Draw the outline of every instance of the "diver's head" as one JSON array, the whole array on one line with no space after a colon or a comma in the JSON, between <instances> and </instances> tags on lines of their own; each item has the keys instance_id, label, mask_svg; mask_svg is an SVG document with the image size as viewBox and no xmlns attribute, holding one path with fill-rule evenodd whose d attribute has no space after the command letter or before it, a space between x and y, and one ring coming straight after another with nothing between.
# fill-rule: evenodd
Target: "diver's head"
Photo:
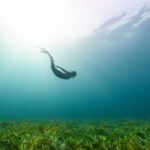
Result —
<instances>
[{"instance_id":1,"label":"diver's head","mask_svg":"<svg viewBox=\"0 0 150 150\"><path fill-rule=\"evenodd\" d=\"M77 75L76 71L72 71L71 74L72 78L75 78L76 74Z\"/></svg>"}]
</instances>

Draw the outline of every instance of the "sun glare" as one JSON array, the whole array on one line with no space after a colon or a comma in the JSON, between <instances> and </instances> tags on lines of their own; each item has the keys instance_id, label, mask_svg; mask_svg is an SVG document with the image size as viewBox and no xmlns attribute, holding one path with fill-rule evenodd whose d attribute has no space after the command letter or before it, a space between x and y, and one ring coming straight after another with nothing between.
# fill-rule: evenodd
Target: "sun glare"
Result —
<instances>
[{"instance_id":1,"label":"sun glare","mask_svg":"<svg viewBox=\"0 0 150 150\"><path fill-rule=\"evenodd\" d=\"M64 4L64 1L52 0L25 0L27 1L19 0L9 1L9 6L8 4L8 0L6 0L3 10L5 15L2 21L3 23L3 30L5 30L12 40L18 44L33 45L39 45L45 43L50 43L60 42L64 40L69 40L77 36L78 32L78 23L77 18L72 10L73 4L72 6L71 1L66 0Z\"/></svg>"},{"instance_id":2,"label":"sun glare","mask_svg":"<svg viewBox=\"0 0 150 150\"><path fill-rule=\"evenodd\" d=\"M112 2L108 0L100 0L102 1L96 0L5 0L0 2L0 31L4 32L8 39L13 43L29 47L33 46L37 46L53 44L57 44L67 42L75 38L83 37L88 35L92 33L96 29L105 21L109 18L128 10L124 10L122 6L122 1L116 0ZM125 6L131 8L130 3ZM109 11L107 8L111 6Z\"/></svg>"}]
</instances>

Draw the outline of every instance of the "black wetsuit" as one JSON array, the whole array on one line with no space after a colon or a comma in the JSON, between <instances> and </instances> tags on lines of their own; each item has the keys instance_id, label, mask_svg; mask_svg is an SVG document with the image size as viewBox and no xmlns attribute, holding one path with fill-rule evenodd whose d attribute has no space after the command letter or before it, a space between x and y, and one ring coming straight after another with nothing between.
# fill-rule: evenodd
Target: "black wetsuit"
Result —
<instances>
[{"instance_id":1,"label":"black wetsuit","mask_svg":"<svg viewBox=\"0 0 150 150\"><path fill-rule=\"evenodd\" d=\"M54 74L58 77L64 79L69 79L76 76L76 72L75 71L69 72L64 69L64 68L57 66L55 66L53 58L48 51L44 49L45 50L41 52L48 54L50 58L51 66L51 68ZM58 70L57 68L61 69L63 71Z\"/></svg>"}]
</instances>

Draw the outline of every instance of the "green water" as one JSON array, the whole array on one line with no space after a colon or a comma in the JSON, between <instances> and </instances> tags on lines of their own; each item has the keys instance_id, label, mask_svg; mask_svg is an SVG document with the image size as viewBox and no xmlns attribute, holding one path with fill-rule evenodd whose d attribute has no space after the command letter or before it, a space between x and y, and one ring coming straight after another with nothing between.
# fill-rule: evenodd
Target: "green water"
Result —
<instances>
[{"instance_id":1,"label":"green water","mask_svg":"<svg viewBox=\"0 0 150 150\"><path fill-rule=\"evenodd\" d=\"M107 28L112 25L116 18L106 22L90 35L85 38L82 38L73 42L68 42L67 44L53 45L46 46L46 47L54 58L56 65L62 66L67 70L74 70L78 72L76 78L68 80L63 80L56 77L51 70L49 59L46 55L40 53L39 45L31 47L17 46L1 31L0 40L0 118L5 119L83 119L128 118L149 118L150 110L150 91L149 87L150 83L150 45L149 41L150 37L150 31L149 27L150 23L149 17L140 23L134 29L133 25L139 22L142 15L149 12L149 8L143 8L138 13L131 17L129 21L122 25L111 31ZM121 21L124 16L119 16L117 20Z\"/></svg>"}]
</instances>

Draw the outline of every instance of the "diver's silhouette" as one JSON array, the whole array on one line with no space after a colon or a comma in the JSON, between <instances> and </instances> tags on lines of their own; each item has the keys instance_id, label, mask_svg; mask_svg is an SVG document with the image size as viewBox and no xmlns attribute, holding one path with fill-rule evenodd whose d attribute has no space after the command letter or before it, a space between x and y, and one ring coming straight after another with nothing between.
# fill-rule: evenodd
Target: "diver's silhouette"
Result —
<instances>
[{"instance_id":1,"label":"diver's silhouette","mask_svg":"<svg viewBox=\"0 0 150 150\"><path fill-rule=\"evenodd\" d=\"M48 55L49 55L51 64L51 68L54 74L58 77L64 79L68 79L73 78L77 75L76 71L70 71L72 72L67 71L63 68L59 66L55 66L53 57L51 55L46 49L42 48L40 48L42 53L44 53ZM58 70L57 68L61 69L63 71Z\"/></svg>"}]
</instances>

